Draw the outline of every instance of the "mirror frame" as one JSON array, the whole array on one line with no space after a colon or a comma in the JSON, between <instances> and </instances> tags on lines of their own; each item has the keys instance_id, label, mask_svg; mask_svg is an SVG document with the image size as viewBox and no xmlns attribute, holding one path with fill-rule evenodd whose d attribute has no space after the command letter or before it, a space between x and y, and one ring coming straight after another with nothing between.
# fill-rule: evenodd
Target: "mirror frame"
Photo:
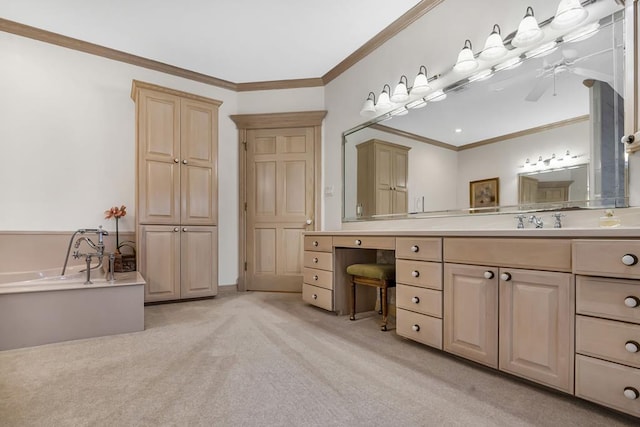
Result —
<instances>
[{"instance_id":1,"label":"mirror frame","mask_svg":"<svg viewBox=\"0 0 640 427\"><path fill-rule=\"evenodd\" d=\"M474 208L461 208L400 214L382 215L367 217L346 217L345 191L345 146L347 142L347 136L375 124L385 121L392 117L393 113L405 106L401 106L351 128L342 133L341 155L342 169L342 223L368 221L446 217L476 215L482 214L494 215L548 211L587 209L598 209L612 207L629 207L629 174L628 149L625 154L624 165L624 206L613 206L605 204L598 204L604 200L564 202L560 205L556 203L529 205L527 209L519 205L500 205L496 208L490 208L485 210ZM638 6L638 0L623 0L624 6L625 55L624 59L625 67L624 89L626 95L624 99L624 135L636 133L638 118L638 87L637 80L639 76L638 71L638 60L640 56L637 51L636 38L640 36L638 28L640 19L640 10ZM454 87L465 84L466 77L453 83L450 87Z\"/></svg>"}]
</instances>

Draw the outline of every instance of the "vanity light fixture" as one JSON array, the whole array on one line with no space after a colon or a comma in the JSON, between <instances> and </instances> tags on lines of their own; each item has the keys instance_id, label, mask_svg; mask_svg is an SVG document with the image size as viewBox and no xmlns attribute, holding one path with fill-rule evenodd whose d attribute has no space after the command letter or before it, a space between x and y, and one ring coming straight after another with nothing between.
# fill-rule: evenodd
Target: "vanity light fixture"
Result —
<instances>
[{"instance_id":1,"label":"vanity light fixture","mask_svg":"<svg viewBox=\"0 0 640 427\"><path fill-rule=\"evenodd\" d=\"M370 92L367 98L364 103L362 108L360 112L360 115L365 117L374 115L376 113L375 104L375 94L372 92Z\"/></svg>"},{"instance_id":2,"label":"vanity light fixture","mask_svg":"<svg viewBox=\"0 0 640 427\"><path fill-rule=\"evenodd\" d=\"M522 64L522 59L519 57L513 57L495 66L494 68L496 72L504 70L507 70L515 68Z\"/></svg>"},{"instance_id":3,"label":"vanity light fixture","mask_svg":"<svg viewBox=\"0 0 640 427\"><path fill-rule=\"evenodd\" d=\"M488 79L492 77L494 74L492 69L486 69L476 73L468 78L469 82L479 81L483 81Z\"/></svg>"},{"instance_id":4,"label":"vanity light fixture","mask_svg":"<svg viewBox=\"0 0 640 427\"><path fill-rule=\"evenodd\" d=\"M416 100L411 102L406 105L406 108L411 109L418 109L423 108L427 106L427 102L424 98L420 98Z\"/></svg>"},{"instance_id":5,"label":"vanity light fixture","mask_svg":"<svg viewBox=\"0 0 640 427\"><path fill-rule=\"evenodd\" d=\"M561 0L559 4L554 18L550 26L555 29L567 29L575 26L583 22L588 16L588 12L582 5L579 0Z\"/></svg>"},{"instance_id":6,"label":"vanity light fixture","mask_svg":"<svg viewBox=\"0 0 640 427\"><path fill-rule=\"evenodd\" d=\"M563 37L563 41L568 43L572 42L576 42L588 39L596 34L600 28L600 24L597 22L595 22L584 26L564 36Z\"/></svg>"},{"instance_id":7,"label":"vanity light fixture","mask_svg":"<svg viewBox=\"0 0 640 427\"><path fill-rule=\"evenodd\" d=\"M425 97L424 100L428 102L437 102L446 99L447 95L442 89L440 89L433 92Z\"/></svg>"},{"instance_id":8,"label":"vanity light fixture","mask_svg":"<svg viewBox=\"0 0 640 427\"><path fill-rule=\"evenodd\" d=\"M408 112L409 112L407 108L403 106L391 112L391 116L402 116L408 114Z\"/></svg>"},{"instance_id":9,"label":"vanity light fixture","mask_svg":"<svg viewBox=\"0 0 640 427\"><path fill-rule=\"evenodd\" d=\"M524 17L520 23L515 36L511 41L511 43L514 47L523 48L529 47L542 40L544 36L543 32L540 28L534 15L533 8L528 6Z\"/></svg>"},{"instance_id":10,"label":"vanity light fixture","mask_svg":"<svg viewBox=\"0 0 640 427\"><path fill-rule=\"evenodd\" d=\"M558 49L558 45L557 41L553 40L540 46L533 49L525 53L526 58L542 57L548 55L552 53Z\"/></svg>"},{"instance_id":11,"label":"vanity light fixture","mask_svg":"<svg viewBox=\"0 0 640 427\"><path fill-rule=\"evenodd\" d=\"M493 27L493 30L486 40L484 48L480 54L480 58L484 60L491 60L500 58L507 53L507 49L504 45L499 25L495 24Z\"/></svg>"},{"instance_id":12,"label":"vanity light fixture","mask_svg":"<svg viewBox=\"0 0 640 427\"><path fill-rule=\"evenodd\" d=\"M378 98L378 102L375 104L375 108L377 112L378 111L386 109L391 108L393 104L391 103L389 92L390 94L390 86L387 84L383 85L383 89Z\"/></svg>"},{"instance_id":13,"label":"vanity light fixture","mask_svg":"<svg viewBox=\"0 0 640 427\"><path fill-rule=\"evenodd\" d=\"M407 87L407 78L404 74L400 78L399 82L396 86L390 99L393 103L401 103L407 101L409 98Z\"/></svg>"},{"instance_id":14,"label":"vanity light fixture","mask_svg":"<svg viewBox=\"0 0 640 427\"><path fill-rule=\"evenodd\" d=\"M464 73L469 72L474 70L478 67L478 63L475 58L472 50L472 46L471 42L468 38L465 42L464 46L460 52L456 63L453 68L456 72L460 73Z\"/></svg>"},{"instance_id":15,"label":"vanity light fixture","mask_svg":"<svg viewBox=\"0 0 640 427\"><path fill-rule=\"evenodd\" d=\"M425 66L421 65L419 69L419 73L415 77L413 86L411 89L411 95L423 95L429 92L431 88L428 83L427 70Z\"/></svg>"}]
</instances>

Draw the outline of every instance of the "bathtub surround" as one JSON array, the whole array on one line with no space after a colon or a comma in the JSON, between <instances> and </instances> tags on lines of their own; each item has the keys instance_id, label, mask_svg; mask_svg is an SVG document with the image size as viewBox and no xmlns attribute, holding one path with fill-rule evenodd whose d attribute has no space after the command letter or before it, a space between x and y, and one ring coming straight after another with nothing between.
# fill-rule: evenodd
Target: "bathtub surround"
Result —
<instances>
[{"instance_id":1,"label":"bathtub surround","mask_svg":"<svg viewBox=\"0 0 640 427\"><path fill-rule=\"evenodd\" d=\"M351 323L346 316L327 316L326 312L299 303L299 294L241 293L222 291L215 299L145 307L145 332L141 332L0 352L0 418L6 427L36 425L132 425L247 426L298 425L310 426L433 425L585 426L590 425L625 426L638 422L580 400L558 394L444 355L398 337L395 333L381 333L376 326L378 315L370 311Z\"/></svg>"}]
</instances>

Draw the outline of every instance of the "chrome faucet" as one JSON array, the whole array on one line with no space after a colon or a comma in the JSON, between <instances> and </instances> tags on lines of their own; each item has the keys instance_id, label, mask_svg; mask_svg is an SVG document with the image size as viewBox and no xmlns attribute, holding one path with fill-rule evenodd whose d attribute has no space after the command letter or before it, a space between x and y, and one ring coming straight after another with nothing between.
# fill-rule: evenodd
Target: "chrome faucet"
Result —
<instances>
[{"instance_id":1,"label":"chrome faucet","mask_svg":"<svg viewBox=\"0 0 640 427\"><path fill-rule=\"evenodd\" d=\"M104 252L105 247L104 242L104 236L110 234L100 226L96 229L80 229L73 233L70 240L63 268L61 275L64 276L66 269L71 248L74 239L77 234L94 233L98 235L98 243L94 243L90 238L83 236L76 240L74 247L76 249L73 254L73 258L76 259L84 257L86 262L86 269L81 272L86 271L87 276L86 279L85 284L91 284L90 275L92 269L96 269L101 267L103 262ZM83 241L96 252L90 253L81 253L78 249ZM91 268L91 264L93 257L98 258L98 264Z\"/></svg>"},{"instance_id":2,"label":"chrome faucet","mask_svg":"<svg viewBox=\"0 0 640 427\"><path fill-rule=\"evenodd\" d=\"M529 223L531 223L535 224L535 228L543 228L543 221L542 217L536 217L535 215L531 215L529 218Z\"/></svg>"},{"instance_id":3,"label":"chrome faucet","mask_svg":"<svg viewBox=\"0 0 640 427\"><path fill-rule=\"evenodd\" d=\"M566 215L559 213L555 213L551 215L553 219L554 217L555 219L554 228L562 228L562 225L561 218L566 216Z\"/></svg>"},{"instance_id":4,"label":"chrome faucet","mask_svg":"<svg viewBox=\"0 0 640 427\"><path fill-rule=\"evenodd\" d=\"M525 227L524 222L523 222L526 217L524 214L520 214L515 217L518 221L517 225L517 229L524 229Z\"/></svg>"}]
</instances>

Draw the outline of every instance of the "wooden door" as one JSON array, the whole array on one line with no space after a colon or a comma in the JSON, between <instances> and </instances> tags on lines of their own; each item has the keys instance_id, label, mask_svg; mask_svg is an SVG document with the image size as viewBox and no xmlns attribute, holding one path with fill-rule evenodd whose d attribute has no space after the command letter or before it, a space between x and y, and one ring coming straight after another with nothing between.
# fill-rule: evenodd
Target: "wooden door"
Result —
<instances>
[{"instance_id":1,"label":"wooden door","mask_svg":"<svg viewBox=\"0 0 640 427\"><path fill-rule=\"evenodd\" d=\"M180 98L170 94L145 89L141 89L136 107L138 111L138 171L139 181L137 210L138 222L148 224L177 224L180 220L180 104Z\"/></svg>"},{"instance_id":2,"label":"wooden door","mask_svg":"<svg viewBox=\"0 0 640 427\"><path fill-rule=\"evenodd\" d=\"M218 258L217 237L217 227L209 226L182 226L180 232L181 269L180 294L181 298L191 298L213 296L218 293L218 275L217 262Z\"/></svg>"},{"instance_id":3,"label":"wooden door","mask_svg":"<svg viewBox=\"0 0 640 427\"><path fill-rule=\"evenodd\" d=\"M575 301L571 274L563 273L510 269L501 269L500 283L499 366L501 370L571 393L573 392L574 325Z\"/></svg>"},{"instance_id":4,"label":"wooden door","mask_svg":"<svg viewBox=\"0 0 640 427\"><path fill-rule=\"evenodd\" d=\"M519 176L519 193L518 202L521 204L537 203L538 180L536 179L524 176Z\"/></svg>"},{"instance_id":5,"label":"wooden door","mask_svg":"<svg viewBox=\"0 0 640 427\"><path fill-rule=\"evenodd\" d=\"M408 187L407 183L408 179L408 151L401 149L395 149L392 153L393 192L393 200L392 213L397 214L408 213Z\"/></svg>"},{"instance_id":6,"label":"wooden door","mask_svg":"<svg viewBox=\"0 0 640 427\"><path fill-rule=\"evenodd\" d=\"M138 262L139 271L146 280L145 291L145 302L171 300L180 299L180 228L176 226L152 225L142 225L140 229L140 240Z\"/></svg>"},{"instance_id":7,"label":"wooden door","mask_svg":"<svg viewBox=\"0 0 640 427\"><path fill-rule=\"evenodd\" d=\"M498 368L498 268L455 264L444 264L444 314L443 318L444 334L443 341L444 350L492 367Z\"/></svg>"},{"instance_id":8,"label":"wooden door","mask_svg":"<svg viewBox=\"0 0 640 427\"><path fill-rule=\"evenodd\" d=\"M181 144L180 148L181 200L180 208L182 225L215 225L217 221L217 137L218 131L217 126L218 106L190 99L181 99Z\"/></svg>"},{"instance_id":9,"label":"wooden door","mask_svg":"<svg viewBox=\"0 0 640 427\"><path fill-rule=\"evenodd\" d=\"M246 271L245 282L247 290L290 291L301 292L303 243L302 234L307 228L307 220L313 221L315 205L314 198L315 179L314 162L315 139L313 126L302 128L260 129L247 130L246 143L246 210L247 214L246 231Z\"/></svg>"},{"instance_id":10,"label":"wooden door","mask_svg":"<svg viewBox=\"0 0 640 427\"><path fill-rule=\"evenodd\" d=\"M393 167L393 150L390 146L379 144L375 144L375 154L376 188L376 204L375 215L384 215L393 213L393 184L394 180Z\"/></svg>"}]
</instances>

